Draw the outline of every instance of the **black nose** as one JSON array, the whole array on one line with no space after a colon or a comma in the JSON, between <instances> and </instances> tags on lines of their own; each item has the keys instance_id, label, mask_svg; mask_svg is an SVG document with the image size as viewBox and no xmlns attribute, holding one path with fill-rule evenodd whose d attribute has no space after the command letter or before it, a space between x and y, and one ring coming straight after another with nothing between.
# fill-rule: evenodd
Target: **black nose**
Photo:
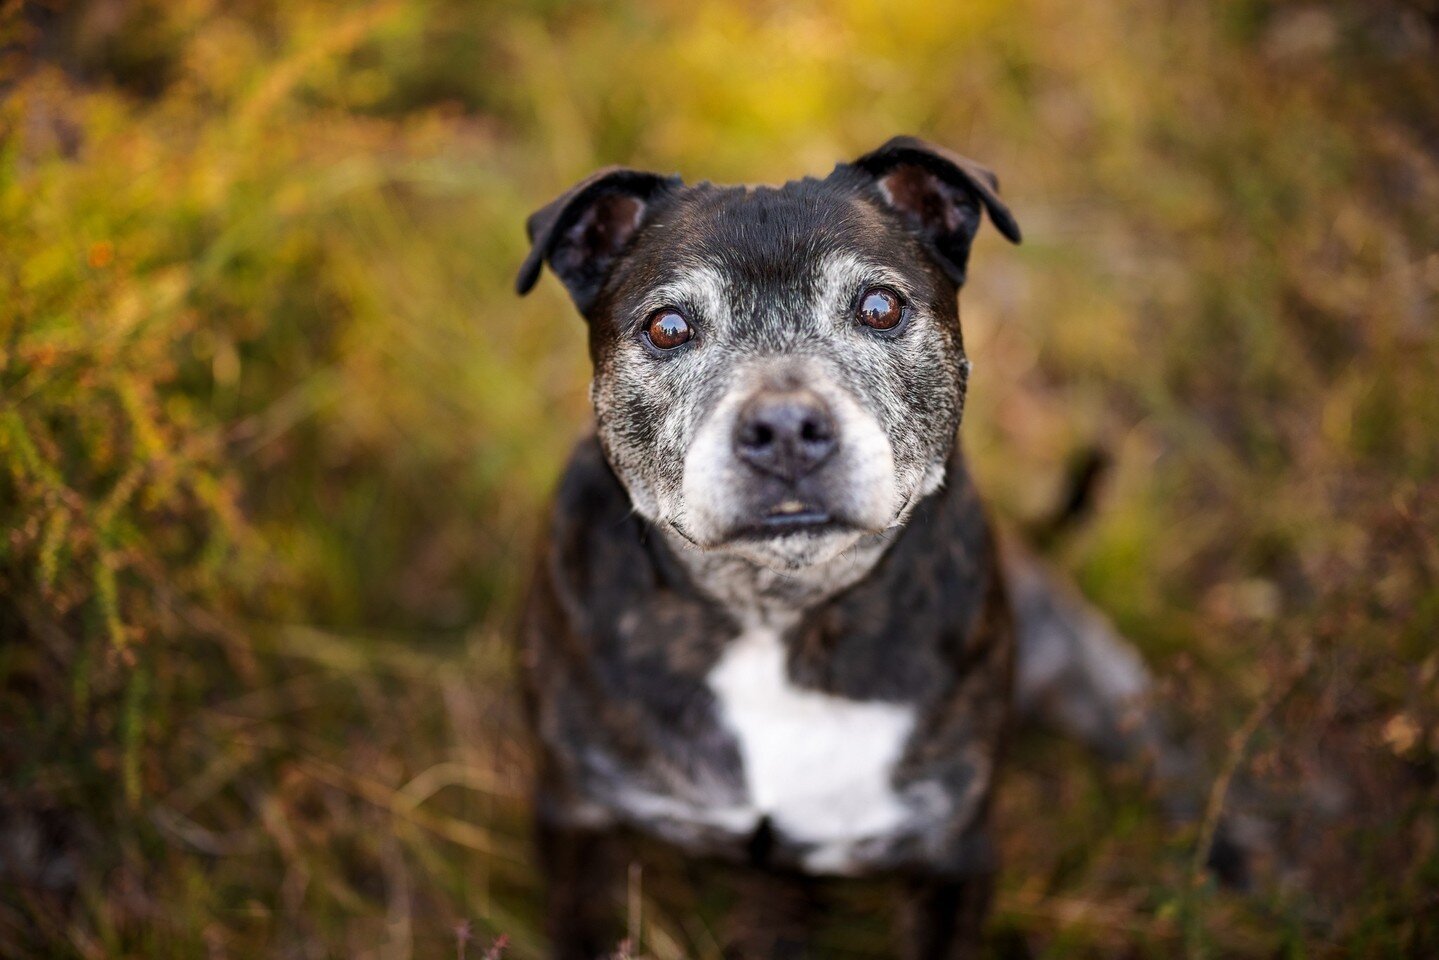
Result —
<instances>
[{"instance_id":1,"label":"black nose","mask_svg":"<svg viewBox=\"0 0 1439 960\"><path fill-rule=\"evenodd\" d=\"M763 392L749 401L740 413L734 441L737 455L756 470L791 482L796 481L815 470L835 451L837 444L833 420L826 405L815 395L806 391Z\"/></svg>"}]
</instances>

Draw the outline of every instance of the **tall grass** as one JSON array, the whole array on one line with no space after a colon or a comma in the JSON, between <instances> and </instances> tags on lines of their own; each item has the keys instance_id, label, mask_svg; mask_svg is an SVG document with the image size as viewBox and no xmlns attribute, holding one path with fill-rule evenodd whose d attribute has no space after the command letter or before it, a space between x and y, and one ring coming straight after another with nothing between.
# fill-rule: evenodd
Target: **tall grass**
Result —
<instances>
[{"instance_id":1,"label":"tall grass","mask_svg":"<svg viewBox=\"0 0 1439 960\"><path fill-rule=\"evenodd\" d=\"M70 7L4 6L0 179L0 954L48 956L475 956L502 933L512 956L537 955L536 889L524 844L526 746L515 716L506 637L550 483L586 420L584 331L554 282L522 302L509 293L526 214L593 167L616 161L715 180L769 180L821 172L903 130L921 133L993 165L1027 233L1022 249L982 239L962 306L976 374L964 435L990 497L1011 520L1040 513L1074 452L1101 445L1116 463L1098 518L1053 555L1148 653L1263 841L1255 892L1219 892L1191 868L1196 836L1168 828L1138 782L1102 776L1063 744L1022 742L1002 810L1008 864L994 943L1000 955L1406 956L1439 950L1436 758L1439 753L1439 123L1435 13L1421 4L977 2L960 5L455 2L97 2ZM647 886L639 948L658 957L713 953L705 910ZM880 936L857 922L833 933L837 951Z\"/></svg>"}]
</instances>

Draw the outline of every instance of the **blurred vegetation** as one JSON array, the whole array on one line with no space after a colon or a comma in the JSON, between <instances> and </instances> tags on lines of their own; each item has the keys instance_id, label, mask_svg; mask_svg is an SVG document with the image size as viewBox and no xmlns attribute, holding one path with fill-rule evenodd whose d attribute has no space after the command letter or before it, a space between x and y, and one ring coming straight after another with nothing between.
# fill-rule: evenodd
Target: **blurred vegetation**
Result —
<instances>
[{"instance_id":1,"label":"blurred vegetation","mask_svg":"<svg viewBox=\"0 0 1439 960\"><path fill-rule=\"evenodd\" d=\"M1262 849L1254 891L1222 892L1191 866L1198 837L1168 827L1138 780L1101 776L1074 748L1036 738L1021 742L1002 803L1007 868L993 936L996 956L1410 957L1439 955L1439 81L1439 10L1428 0L1316 5L1281 0L782 4L201 0L0 3L0 954L7 956L477 956L501 933L518 958L537 954L536 882L525 861L525 745L514 713L506 636L549 486L586 419L584 330L554 282L522 302L510 294L526 213L599 164L618 162L718 180L775 181L827 169L899 132L919 132L996 168L1028 238L1018 251L983 239L963 309L975 376L964 434L996 509L1017 522L1044 512L1071 457L1099 446L1115 463L1094 523L1051 553L1148 653L1211 760ZM715 955L707 921L647 887L641 946L656 958ZM834 949L882 936L856 920Z\"/></svg>"}]
</instances>

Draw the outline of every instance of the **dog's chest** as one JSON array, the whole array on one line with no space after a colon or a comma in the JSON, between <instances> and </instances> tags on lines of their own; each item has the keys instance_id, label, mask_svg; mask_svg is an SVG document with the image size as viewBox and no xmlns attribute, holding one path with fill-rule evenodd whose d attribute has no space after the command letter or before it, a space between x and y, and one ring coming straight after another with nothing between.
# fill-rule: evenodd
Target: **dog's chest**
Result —
<instances>
[{"instance_id":1,"label":"dog's chest","mask_svg":"<svg viewBox=\"0 0 1439 960\"><path fill-rule=\"evenodd\" d=\"M707 682L716 699L717 717L737 742L749 804L758 817L767 817L782 836L813 847L808 860L813 867L840 867L854 844L899 832L912 812L894 788L894 774L914 728L915 712L912 706L885 702L852 700L796 686L787 675L786 650L777 630L755 626L733 639L708 675Z\"/></svg>"}]
</instances>

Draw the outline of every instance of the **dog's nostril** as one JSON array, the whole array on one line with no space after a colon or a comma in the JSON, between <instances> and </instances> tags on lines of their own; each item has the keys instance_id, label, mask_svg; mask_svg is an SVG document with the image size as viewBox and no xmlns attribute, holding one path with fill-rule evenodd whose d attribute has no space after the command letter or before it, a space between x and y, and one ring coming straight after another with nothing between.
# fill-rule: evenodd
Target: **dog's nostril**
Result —
<instances>
[{"instance_id":1,"label":"dog's nostril","mask_svg":"<svg viewBox=\"0 0 1439 960\"><path fill-rule=\"evenodd\" d=\"M776 439L775 432L769 424L746 418L741 424L736 438L738 446L753 451L760 451L773 445Z\"/></svg>"},{"instance_id":2,"label":"dog's nostril","mask_svg":"<svg viewBox=\"0 0 1439 960\"><path fill-rule=\"evenodd\" d=\"M800 437L803 441L811 443L823 441L829 439L829 432L826 425L815 419L806 419L801 426Z\"/></svg>"}]
</instances>

